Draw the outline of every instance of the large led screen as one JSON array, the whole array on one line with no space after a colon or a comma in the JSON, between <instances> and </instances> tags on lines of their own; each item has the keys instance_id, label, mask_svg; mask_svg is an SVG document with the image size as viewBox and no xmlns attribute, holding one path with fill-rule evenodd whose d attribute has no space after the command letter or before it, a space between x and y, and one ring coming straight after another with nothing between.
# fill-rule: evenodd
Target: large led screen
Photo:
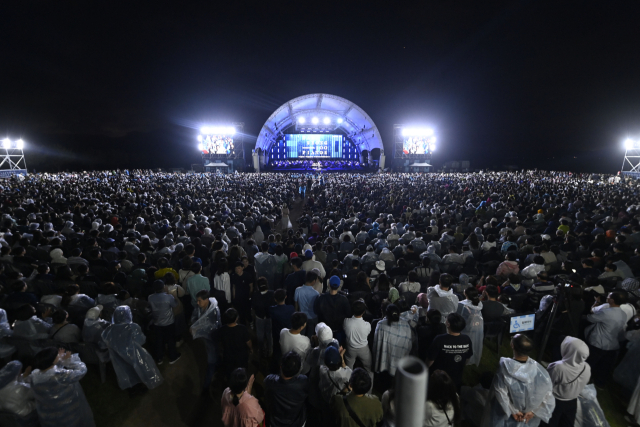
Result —
<instances>
[{"instance_id":1,"label":"large led screen","mask_svg":"<svg viewBox=\"0 0 640 427\"><path fill-rule=\"evenodd\" d=\"M405 136L403 143L403 153L406 154L413 155L430 154L432 151L432 136Z\"/></svg>"},{"instance_id":2,"label":"large led screen","mask_svg":"<svg viewBox=\"0 0 640 427\"><path fill-rule=\"evenodd\" d=\"M342 158L343 136L332 134L285 134L285 158Z\"/></svg>"},{"instance_id":3,"label":"large led screen","mask_svg":"<svg viewBox=\"0 0 640 427\"><path fill-rule=\"evenodd\" d=\"M231 154L235 152L235 148L234 143L233 136L227 135L204 135L201 144L201 151L206 154Z\"/></svg>"}]
</instances>

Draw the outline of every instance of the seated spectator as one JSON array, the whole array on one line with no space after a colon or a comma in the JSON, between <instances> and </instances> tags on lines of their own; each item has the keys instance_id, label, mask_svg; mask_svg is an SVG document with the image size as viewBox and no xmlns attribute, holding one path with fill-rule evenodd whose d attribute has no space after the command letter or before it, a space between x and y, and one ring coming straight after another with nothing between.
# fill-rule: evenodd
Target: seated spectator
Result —
<instances>
[{"instance_id":1,"label":"seated spectator","mask_svg":"<svg viewBox=\"0 0 640 427\"><path fill-rule=\"evenodd\" d=\"M420 291L421 284L418 281L418 274L414 271L410 271L408 275L407 281L403 282L398 285L398 288L401 293L407 292L416 293Z\"/></svg>"},{"instance_id":2,"label":"seated spectator","mask_svg":"<svg viewBox=\"0 0 640 427\"><path fill-rule=\"evenodd\" d=\"M526 293L526 289L522 284L522 279L518 276L514 274L510 274L506 281L502 286L502 290L501 294L508 295L522 294Z\"/></svg>"},{"instance_id":3,"label":"seated spectator","mask_svg":"<svg viewBox=\"0 0 640 427\"><path fill-rule=\"evenodd\" d=\"M505 260L499 265L496 272L496 276L500 278L505 279L511 274L518 274L520 269L517 260L517 254L513 251L508 251L505 256Z\"/></svg>"}]
</instances>

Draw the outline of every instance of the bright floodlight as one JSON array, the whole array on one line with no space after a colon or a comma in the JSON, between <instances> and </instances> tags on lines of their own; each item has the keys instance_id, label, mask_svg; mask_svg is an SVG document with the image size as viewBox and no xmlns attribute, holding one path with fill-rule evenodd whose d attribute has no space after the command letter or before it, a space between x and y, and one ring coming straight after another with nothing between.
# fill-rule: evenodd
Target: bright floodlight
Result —
<instances>
[{"instance_id":1,"label":"bright floodlight","mask_svg":"<svg viewBox=\"0 0 640 427\"><path fill-rule=\"evenodd\" d=\"M201 151L205 150L204 149L204 145L201 143L199 144L198 145L198 149Z\"/></svg>"},{"instance_id":2,"label":"bright floodlight","mask_svg":"<svg viewBox=\"0 0 640 427\"><path fill-rule=\"evenodd\" d=\"M342 123L343 121L343 119L342 118L338 118L337 121L338 123Z\"/></svg>"},{"instance_id":3,"label":"bright floodlight","mask_svg":"<svg viewBox=\"0 0 640 427\"><path fill-rule=\"evenodd\" d=\"M198 141L201 142L203 138L202 139L202 135L198 135L197 138Z\"/></svg>"},{"instance_id":4,"label":"bright floodlight","mask_svg":"<svg viewBox=\"0 0 640 427\"><path fill-rule=\"evenodd\" d=\"M16 142L16 148L22 150L24 146L24 141L22 139L18 139Z\"/></svg>"},{"instance_id":5,"label":"bright floodlight","mask_svg":"<svg viewBox=\"0 0 640 427\"><path fill-rule=\"evenodd\" d=\"M298 120L298 123L303 124L307 121L306 120L304 117L300 117Z\"/></svg>"},{"instance_id":6,"label":"bright floodlight","mask_svg":"<svg viewBox=\"0 0 640 427\"><path fill-rule=\"evenodd\" d=\"M312 123L314 124L318 124L319 120L317 117L313 117L312 119Z\"/></svg>"},{"instance_id":7,"label":"bright floodlight","mask_svg":"<svg viewBox=\"0 0 640 427\"><path fill-rule=\"evenodd\" d=\"M327 117L326 117L323 119L323 123L327 125L330 123L330 119Z\"/></svg>"},{"instance_id":8,"label":"bright floodlight","mask_svg":"<svg viewBox=\"0 0 640 427\"><path fill-rule=\"evenodd\" d=\"M10 148L11 144L11 143L10 139L6 138L2 141L3 148L8 149Z\"/></svg>"},{"instance_id":9,"label":"bright floodlight","mask_svg":"<svg viewBox=\"0 0 640 427\"><path fill-rule=\"evenodd\" d=\"M433 129L427 128L403 128L402 131L402 136L432 136L434 133Z\"/></svg>"},{"instance_id":10,"label":"bright floodlight","mask_svg":"<svg viewBox=\"0 0 640 427\"><path fill-rule=\"evenodd\" d=\"M627 139L626 139L624 143L625 145L625 149L630 150L634 149L636 145L636 142L633 140L629 138Z\"/></svg>"}]
</instances>

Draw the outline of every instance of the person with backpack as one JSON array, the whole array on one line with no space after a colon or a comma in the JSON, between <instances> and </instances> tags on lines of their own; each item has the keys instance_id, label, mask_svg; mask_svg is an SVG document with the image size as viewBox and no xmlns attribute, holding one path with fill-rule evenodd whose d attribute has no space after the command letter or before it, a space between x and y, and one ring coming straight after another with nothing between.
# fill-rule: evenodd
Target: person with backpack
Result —
<instances>
[{"instance_id":1,"label":"person with backpack","mask_svg":"<svg viewBox=\"0 0 640 427\"><path fill-rule=\"evenodd\" d=\"M209 297L209 292L205 290L200 290L196 295L196 302L197 306L192 313L190 331L191 334L194 339L201 339L204 344L207 356L207 369L203 385L203 394L206 394L213 378L218 360L216 347L213 338L213 332L220 327L220 312L216 298Z\"/></svg>"}]
</instances>

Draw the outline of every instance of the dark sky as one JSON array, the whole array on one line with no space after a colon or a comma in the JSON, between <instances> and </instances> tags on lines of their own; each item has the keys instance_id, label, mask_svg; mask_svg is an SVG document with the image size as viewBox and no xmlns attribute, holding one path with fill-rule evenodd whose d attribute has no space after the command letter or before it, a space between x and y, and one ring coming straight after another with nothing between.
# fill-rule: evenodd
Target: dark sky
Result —
<instances>
[{"instance_id":1,"label":"dark sky","mask_svg":"<svg viewBox=\"0 0 640 427\"><path fill-rule=\"evenodd\" d=\"M427 124L436 130L439 142L434 161L471 160L473 167L512 165L531 168L616 172L623 160L622 139L640 135L640 5L636 0L596 2L546 1L331 1L229 1L173 2L168 8L149 2L33 2L24 0L0 4L0 136L25 138L28 167L40 170L85 169L124 167L185 167L200 160L195 136L200 125L242 121L251 141L272 112L287 100L308 93L323 92L345 97L362 107L376 123L390 153L394 123Z\"/></svg>"}]
</instances>

